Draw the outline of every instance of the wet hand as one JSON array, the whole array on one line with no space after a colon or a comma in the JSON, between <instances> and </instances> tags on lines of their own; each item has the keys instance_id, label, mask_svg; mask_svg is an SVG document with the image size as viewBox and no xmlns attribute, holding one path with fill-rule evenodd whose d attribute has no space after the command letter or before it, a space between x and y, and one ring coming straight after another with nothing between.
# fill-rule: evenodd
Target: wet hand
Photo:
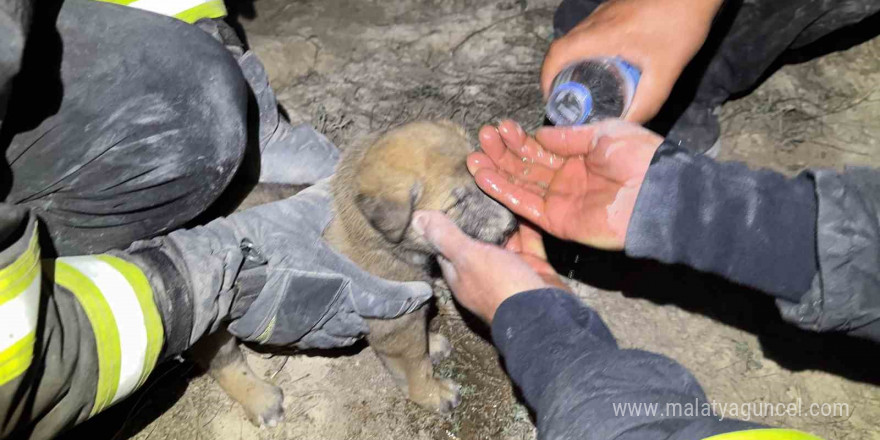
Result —
<instances>
[{"instance_id":1,"label":"wet hand","mask_svg":"<svg viewBox=\"0 0 880 440\"><path fill-rule=\"evenodd\" d=\"M484 126L480 132L481 152L471 154L467 166L482 189L514 212L552 235L602 249L623 250L627 229L640 188L653 156L663 139L658 135L637 125L617 120L608 120L591 125L572 127L544 127L538 130L535 137L528 136L514 121L503 121L498 127Z\"/></svg>"}]
</instances>

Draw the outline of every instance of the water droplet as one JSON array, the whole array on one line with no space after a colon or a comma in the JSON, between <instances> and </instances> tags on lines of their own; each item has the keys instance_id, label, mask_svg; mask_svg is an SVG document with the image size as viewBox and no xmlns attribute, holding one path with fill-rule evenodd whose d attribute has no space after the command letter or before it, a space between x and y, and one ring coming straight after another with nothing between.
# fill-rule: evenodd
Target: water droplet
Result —
<instances>
[{"instance_id":1,"label":"water droplet","mask_svg":"<svg viewBox=\"0 0 880 440\"><path fill-rule=\"evenodd\" d=\"M568 278L572 278L573 280L575 273L575 271L574 270L570 270L568 273Z\"/></svg>"}]
</instances>

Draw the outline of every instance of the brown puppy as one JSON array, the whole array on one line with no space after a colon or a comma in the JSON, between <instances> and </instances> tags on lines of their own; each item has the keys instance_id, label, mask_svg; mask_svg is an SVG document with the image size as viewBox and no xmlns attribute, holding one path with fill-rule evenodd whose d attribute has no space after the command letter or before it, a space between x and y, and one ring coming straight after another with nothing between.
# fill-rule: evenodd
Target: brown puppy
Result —
<instances>
[{"instance_id":1,"label":"brown puppy","mask_svg":"<svg viewBox=\"0 0 880 440\"><path fill-rule=\"evenodd\" d=\"M466 167L466 156L473 150L462 129L451 122L412 122L387 132L374 141L348 148L342 156L332 183L335 216L324 235L329 244L368 272L386 279L401 281L431 281L430 266L436 251L410 228L411 215L417 210L436 210L444 212L469 235L484 241L501 243L516 226L515 218L508 210L484 194L475 184ZM426 307L396 319L368 321L370 333L366 338L402 390L412 401L432 410L449 411L459 403L458 386L451 381L434 379L431 361L445 357L452 348L442 335L427 333ZM280 389L262 381L251 372L232 338L220 334L203 343L197 355L228 394L244 406L250 419L257 424L275 424L281 417Z\"/></svg>"}]
</instances>

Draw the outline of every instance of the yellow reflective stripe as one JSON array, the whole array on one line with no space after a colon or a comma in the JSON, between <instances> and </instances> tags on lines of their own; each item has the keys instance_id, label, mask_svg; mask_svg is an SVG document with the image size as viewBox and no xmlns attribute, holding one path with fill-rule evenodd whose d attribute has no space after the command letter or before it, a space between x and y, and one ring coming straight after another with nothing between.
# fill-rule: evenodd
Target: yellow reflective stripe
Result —
<instances>
[{"instance_id":1,"label":"yellow reflective stripe","mask_svg":"<svg viewBox=\"0 0 880 440\"><path fill-rule=\"evenodd\" d=\"M41 280L39 276L40 262L40 253L37 230L34 222L29 229L28 247L11 264L0 270L0 324L3 328L0 332L0 387L21 375L28 369L32 362L36 328L39 316Z\"/></svg>"},{"instance_id":2,"label":"yellow reflective stripe","mask_svg":"<svg viewBox=\"0 0 880 440\"><path fill-rule=\"evenodd\" d=\"M799 431L787 429L758 429L751 430L732 432L709 437L702 440L822 440L821 438Z\"/></svg>"},{"instance_id":3,"label":"yellow reflective stripe","mask_svg":"<svg viewBox=\"0 0 880 440\"><path fill-rule=\"evenodd\" d=\"M35 340L35 333L31 332L4 350L0 352L0 386L1 386L22 374L29 368L33 357L33 351Z\"/></svg>"},{"instance_id":4,"label":"yellow reflective stripe","mask_svg":"<svg viewBox=\"0 0 880 440\"><path fill-rule=\"evenodd\" d=\"M10 300L15 297L24 290L38 271L40 253L38 243L38 235L34 227L28 247L12 264L0 270L0 305Z\"/></svg>"},{"instance_id":5,"label":"yellow reflective stripe","mask_svg":"<svg viewBox=\"0 0 880 440\"><path fill-rule=\"evenodd\" d=\"M137 387L141 386L152 371L155 366L164 342L164 329L159 311L154 302L153 290L143 272L135 265L119 258L108 255L101 255L96 257L107 263L120 272L132 287L136 295L142 311L147 335L147 344L142 373L137 383Z\"/></svg>"},{"instance_id":6,"label":"yellow reflective stripe","mask_svg":"<svg viewBox=\"0 0 880 440\"><path fill-rule=\"evenodd\" d=\"M7 383L23 372L30 365L33 355L30 351L22 351L23 348L32 348L33 344L22 345L22 340L33 339L39 318L41 278L34 275L24 292L0 306L0 322L2 326L0 333L0 385Z\"/></svg>"},{"instance_id":7,"label":"yellow reflective stripe","mask_svg":"<svg viewBox=\"0 0 880 440\"><path fill-rule=\"evenodd\" d=\"M200 19L209 18L218 18L226 16L227 12L223 0L97 0L103 2L123 5L156 13L176 18L189 23L194 23Z\"/></svg>"},{"instance_id":8,"label":"yellow reflective stripe","mask_svg":"<svg viewBox=\"0 0 880 440\"><path fill-rule=\"evenodd\" d=\"M70 291L77 299L83 308L92 326L97 349L98 361L98 382L94 403L90 415L94 415L101 411L109 405L116 393L119 381L121 354L119 336L115 320L109 305L95 284L87 277L60 259L55 262L54 281L59 285Z\"/></svg>"},{"instance_id":9,"label":"yellow reflective stripe","mask_svg":"<svg viewBox=\"0 0 880 440\"><path fill-rule=\"evenodd\" d=\"M116 4L125 6L138 0L96 0L103 2Z\"/></svg>"},{"instance_id":10,"label":"yellow reflective stripe","mask_svg":"<svg viewBox=\"0 0 880 440\"><path fill-rule=\"evenodd\" d=\"M201 19L208 18L219 18L227 15L227 11L222 0L212 0L174 15L174 17L188 23L194 23Z\"/></svg>"}]
</instances>

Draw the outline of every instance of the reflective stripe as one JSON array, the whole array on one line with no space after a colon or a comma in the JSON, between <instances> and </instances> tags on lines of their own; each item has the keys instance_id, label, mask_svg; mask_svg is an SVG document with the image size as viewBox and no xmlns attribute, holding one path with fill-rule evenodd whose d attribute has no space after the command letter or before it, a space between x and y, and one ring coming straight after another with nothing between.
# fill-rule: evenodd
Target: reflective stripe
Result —
<instances>
[{"instance_id":1,"label":"reflective stripe","mask_svg":"<svg viewBox=\"0 0 880 440\"><path fill-rule=\"evenodd\" d=\"M38 272L40 251L39 250L36 227L34 227L27 249L14 261L8 266L0 270L0 305L18 295L30 282L24 283L25 278L29 276L34 276Z\"/></svg>"},{"instance_id":2,"label":"reflective stripe","mask_svg":"<svg viewBox=\"0 0 880 440\"><path fill-rule=\"evenodd\" d=\"M81 304L92 326L98 353L98 384L92 415L117 402L139 387L155 365L164 337L158 312L153 301L152 290L143 274L136 266L114 257L105 255L58 258L55 265L55 282L73 293Z\"/></svg>"},{"instance_id":3,"label":"reflective stripe","mask_svg":"<svg viewBox=\"0 0 880 440\"><path fill-rule=\"evenodd\" d=\"M90 415L95 415L109 405L111 397L115 394L119 379L119 338L115 321L108 305L103 296L94 283L71 266L65 263L62 259L57 259L55 265L54 280L56 284L67 289L76 297L90 321L95 338L98 361L98 380L95 399Z\"/></svg>"},{"instance_id":4,"label":"reflective stripe","mask_svg":"<svg viewBox=\"0 0 880 440\"><path fill-rule=\"evenodd\" d=\"M2 331L0 331L0 353L27 335L35 331L38 319L40 278L33 275L27 288L18 295L0 306L0 323L2 323Z\"/></svg>"},{"instance_id":5,"label":"reflective stripe","mask_svg":"<svg viewBox=\"0 0 880 440\"><path fill-rule=\"evenodd\" d=\"M758 429L751 430L732 432L709 437L702 440L822 440L821 438L799 431L787 429Z\"/></svg>"},{"instance_id":6,"label":"reflective stripe","mask_svg":"<svg viewBox=\"0 0 880 440\"><path fill-rule=\"evenodd\" d=\"M174 17L189 23L193 23L203 18L218 18L227 15L226 9L222 0L98 0L105 2L128 6L139 9L163 15Z\"/></svg>"},{"instance_id":7,"label":"reflective stripe","mask_svg":"<svg viewBox=\"0 0 880 440\"><path fill-rule=\"evenodd\" d=\"M143 314L144 325L147 333L147 343L142 374L138 382L137 387L142 385L157 362L164 342L164 328L162 324L161 317L153 298L153 292L148 280L137 266L124 260L107 255L101 255L96 257L115 268L127 281L134 291Z\"/></svg>"},{"instance_id":8,"label":"reflective stripe","mask_svg":"<svg viewBox=\"0 0 880 440\"><path fill-rule=\"evenodd\" d=\"M33 352L35 340L35 333L31 332L0 353L0 386L24 373L29 367L33 357Z\"/></svg>"},{"instance_id":9,"label":"reflective stripe","mask_svg":"<svg viewBox=\"0 0 880 440\"><path fill-rule=\"evenodd\" d=\"M36 232L32 232L27 249L12 263L0 271L0 333L0 386L14 379L26 371L32 362L35 333L39 312L41 279L38 275L40 266L38 241ZM36 231L35 226L31 231Z\"/></svg>"},{"instance_id":10,"label":"reflective stripe","mask_svg":"<svg viewBox=\"0 0 880 440\"><path fill-rule=\"evenodd\" d=\"M199 20L205 18L216 18L225 17L227 13L225 6L222 0L212 0L199 5L182 12L174 15L177 18L188 23L194 23Z\"/></svg>"}]
</instances>

